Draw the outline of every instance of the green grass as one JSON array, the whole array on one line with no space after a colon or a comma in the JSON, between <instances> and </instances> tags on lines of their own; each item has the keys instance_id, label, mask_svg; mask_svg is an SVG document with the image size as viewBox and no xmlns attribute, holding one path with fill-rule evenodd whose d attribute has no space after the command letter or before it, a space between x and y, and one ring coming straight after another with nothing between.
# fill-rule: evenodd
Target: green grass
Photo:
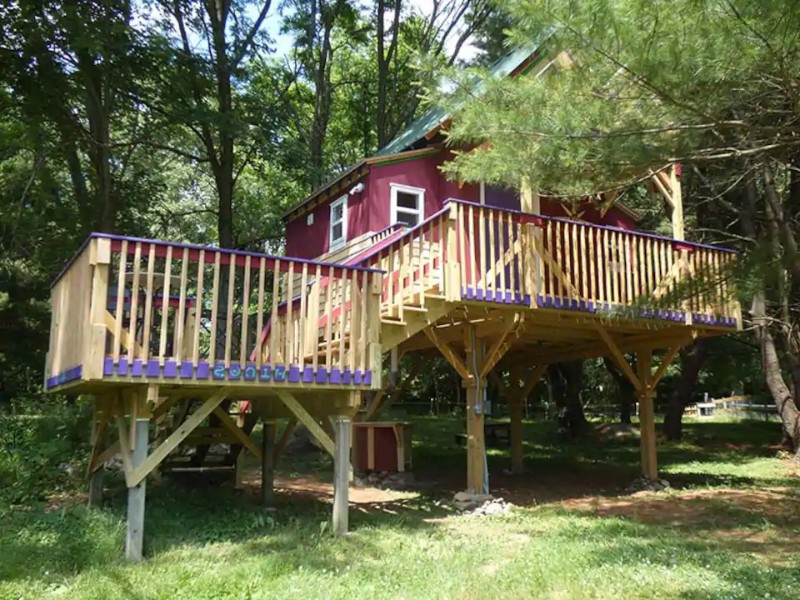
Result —
<instances>
[{"instance_id":1,"label":"green grass","mask_svg":"<svg viewBox=\"0 0 800 600\"><path fill-rule=\"evenodd\" d=\"M40 506L0 507L0 599L11 598L719 598L796 598L800 555L800 484L768 445L778 437L774 423L689 423L686 442L659 448L663 475L682 489L655 496L622 496L622 489L637 473L638 449L635 443L604 445L594 442L565 446L557 443L551 426L527 423L526 458L530 473L515 479L498 474L509 460L505 451L493 449L488 457L494 483L514 498L515 489L540 501L538 505L516 508L508 517L480 518L453 515L437 500L463 483L465 452L452 444L461 422L448 419L416 419L415 470L419 479L435 483L437 490L351 510L351 534L340 540L328 534L329 505L309 498L281 494L278 512L264 512L251 497L227 488L188 488L166 483L148 488L146 549L149 559L133 566L121 560L125 508L123 483L115 481L106 508L92 512L78 505L49 511ZM329 480L329 463L323 459L285 466L285 475L313 467ZM579 495L606 492L603 499L574 500Z\"/></svg>"}]
</instances>

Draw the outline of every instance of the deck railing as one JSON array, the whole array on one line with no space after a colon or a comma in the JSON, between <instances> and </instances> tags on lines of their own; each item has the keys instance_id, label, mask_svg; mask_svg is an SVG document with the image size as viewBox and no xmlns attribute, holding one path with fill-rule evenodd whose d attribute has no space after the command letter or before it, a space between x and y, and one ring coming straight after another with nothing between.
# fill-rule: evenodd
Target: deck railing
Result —
<instances>
[{"instance_id":1,"label":"deck railing","mask_svg":"<svg viewBox=\"0 0 800 600\"><path fill-rule=\"evenodd\" d=\"M371 373L379 371L380 348L378 330L382 273L374 270L245 252L94 233L56 280L52 289L53 316L48 364L48 388L73 379L129 378L134 377L189 380L217 379L232 382L342 384L370 385ZM301 281L300 294L293 293L295 277Z\"/></svg>"},{"instance_id":2,"label":"deck railing","mask_svg":"<svg viewBox=\"0 0 800 600\"><path fill-rule=\"evenodd\" d=\"M615 228L452 200L450 205L456 214L461 287L464 298L509 303L528 303L532 306L614 312L631 316L655 317L731 326L741 315L730 281L730 268L736 254L731 250Z\"/></svg>"},{"instance_id":3,"label":"deck railing","mask_svg":"<svg viewBox=\"0 0 800 600\"><path fill-rule=\"evenodd\" d=\"M388 244L378 245L369 255L363 258L360 264L367 265L385 272L386 276L383 281L381 300L382 316L402 320L406 310L413 307L425 308L426 297L443 295L445 287L442 268L445 263L445 246L443 242L447 238L450 211L449 207L436 213L415 227L409 229Z\"/></svg>"},{"instance_id":4,"label":"deck railing","mask_svg":"<svg viewBox=\"0 0 800 600\"><path fill-rule=\"evenodd\" d=\"M729 277L735 254L732 250L666 238L661 236L482 205L451 199L446 207L384 246L379 246L360 263L386 271L382 296L382 317L402 321L405 310L425 307L425 297L438 296L451 301L480 301L609 314L629 318L640 317L725 326L740 324L741 316Z\"/></svg>"}]
</instances>

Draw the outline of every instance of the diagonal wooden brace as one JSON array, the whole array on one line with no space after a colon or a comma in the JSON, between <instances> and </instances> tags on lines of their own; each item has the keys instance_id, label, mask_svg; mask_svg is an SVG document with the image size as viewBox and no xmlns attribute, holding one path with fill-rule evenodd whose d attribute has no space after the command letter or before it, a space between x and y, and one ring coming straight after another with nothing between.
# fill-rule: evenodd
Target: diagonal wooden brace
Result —
<instances>
[{"instance_id":1,"label":"diagonal wooden brace","mask_svg":"<svg viewBox=\"0 0 800 600\"><path fill-rule=\"evenodd\" d=\"M145 477L195 429L201 424L228 395L228 388L222 388L208 399L152 452L133 472L128 484L129 488L138 485Z\"/></svg>"},{"instance_id":2,"label":"diagonal wooden brace","mask_svg":"<svg viewBox=\"0 0 800 600\"><path fill-rule=\"evenodd\" d=\"M327 452L333 456L334 454L334 443L330 436L326 433L320 425L308 412L292 394L286 391L278 391L277 394L281 400L297 418L302 424L306 426Z\"/></svg>"}]
</instances>

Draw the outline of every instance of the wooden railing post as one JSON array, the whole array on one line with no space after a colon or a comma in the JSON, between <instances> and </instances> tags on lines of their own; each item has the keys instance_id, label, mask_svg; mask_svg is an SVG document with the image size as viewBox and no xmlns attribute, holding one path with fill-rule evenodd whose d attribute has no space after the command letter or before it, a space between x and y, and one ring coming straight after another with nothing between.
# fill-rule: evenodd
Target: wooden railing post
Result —
<instances>
[{"instance_id":1,"label":"wooden railing post","mask_svg":"<svg viewBox=\"0 0 800 600\"><path fill-rule=\"evenodd\" d=\"M368 290L363 291L368 295L367 309L362 317L365 321L367 340L367 367L371 372L371 384L373 388L381 388L382 366L382 350L380 334L381 330L381 303L383 284L382 280L383 276L380 272L372 272L370 276L371 283ZM391 281L391 272L388 276Z\"/></svg>"},{"instance_id":2,"label":"wooden railing post","mask_svg":"<svg viewBox=\"0 0 800 600\"><path fill-rule=\"evenodd\" d=\"M100 379L103 375L103 364L105 356L107 328L104 318L107 306L109 271L111 259L111 244L109 239L103 238L95 238L90 243L90 263L92 271L89 304L89 323L85 332L83 360L83 378L88 379Z\"/></svg>"},{"instance_id":3,"label":"wooden railing post","mask_svg":"<svg viewBox=\"0 0 800 600\"><path fill-rule=\"evenodd\" d=\"M458 205L455 203L451 203L448 213L446 235L446 250L444 254L444 260L440 267L442 271L442 279L444 287L444 295L448 301L457 301L461 299L461 286L458 256Z\"/></svg>"}]
</instances>

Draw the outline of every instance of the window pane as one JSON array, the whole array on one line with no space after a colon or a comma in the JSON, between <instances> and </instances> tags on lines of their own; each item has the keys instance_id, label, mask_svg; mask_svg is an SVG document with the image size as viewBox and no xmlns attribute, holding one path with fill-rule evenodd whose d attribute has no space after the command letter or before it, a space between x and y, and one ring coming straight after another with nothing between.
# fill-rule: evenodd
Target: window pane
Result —
<instances>
[{"instance_id":1,"label":"window pane","mask_svg":"<svg viewBox=\"0 0 800 600\"><path fill-rule=\"evenodd\" d=\"M416 226L419 222L419 218L418 214L399 211L397 213L397 222L411 227Z\"/></svg>"},{"instance_id":2,"label":"window pane","mask_svg":"<svg viewBox=\"0 0 800 600\"><path fill-rule=\"evenodd\" d=\"M343 236L343 227L342 223L332 225L332 240L340 240Z\"/></svg>"},{"instance_id":3,"label":"window pane","mask_svg":"<svg viewBox=\"0 0 800 600\"><path fill-rule=\"evenodd\" d=\"M343 204L339 204L332 207L332 221L336 222L342 220L343 215L344 205Z\"/></svg>"},{"instance_id":4,"label":"window pane","mask_svg":"<svg viewBox=\"0 0 800 600\"><path fill-rule=\"evenodd\" d=\"M419 210L419 194L398 191L396 196L397 200L397 208L404 208L414 210Z\"/></svg>"}]
</instances>

